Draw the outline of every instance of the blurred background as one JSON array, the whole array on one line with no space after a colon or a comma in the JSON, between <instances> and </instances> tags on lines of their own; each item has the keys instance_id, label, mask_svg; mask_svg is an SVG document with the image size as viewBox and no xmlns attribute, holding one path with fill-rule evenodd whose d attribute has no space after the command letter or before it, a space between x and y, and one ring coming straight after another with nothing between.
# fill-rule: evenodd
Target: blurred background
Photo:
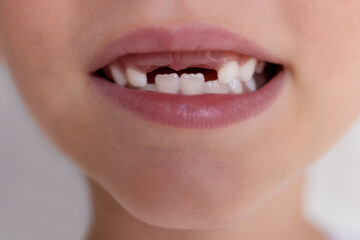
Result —
<instances>
[{"instance_id":1,"label":"blurred background","mask_svg":"<svg viewBox=\"0 0 360 240\"><path fill-rule=\"evenodd\" d=\"M78 169L63 156L41 133L37 126L29 116L11 81L9 74L4 65L0 61L0 240L80 240L86 231L91 214L87 187L83 177ZM307 193L304 200L304 213L311 222L321 229L332 231L336 235L345 235L352 239L360 239L360 118L342 140L329 152L309 168Z\"/></svg>"}]
</instances>

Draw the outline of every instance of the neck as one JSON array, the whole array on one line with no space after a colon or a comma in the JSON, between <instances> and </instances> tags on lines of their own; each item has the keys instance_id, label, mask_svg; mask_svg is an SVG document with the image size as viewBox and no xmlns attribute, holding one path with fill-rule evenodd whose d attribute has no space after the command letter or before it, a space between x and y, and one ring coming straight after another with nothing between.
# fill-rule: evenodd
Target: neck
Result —
<instances>
[{"instance_id":1,"label":"neck","mask_svg":"<svg viewBox=\"0 0 360 240\"><path fill-rule=\"evenodd\" d=\"M89 179L94 209L93 216L93 220L87 240L113 240L122 239L126 240L139 239L176 240L180 239L193 240L211 240L220 239L224 240L243 239L254 239L270 240L289 239L296 240L305 239L320 240L325 239L319 232L306 222L302 214L302 196L305 176L289 184L276 194L253 215L244 221L223 228L204 230L175 230L156 227L143 223L135 218L127 212L110 196L99 186Z\"/></svg>"}]
</instances>

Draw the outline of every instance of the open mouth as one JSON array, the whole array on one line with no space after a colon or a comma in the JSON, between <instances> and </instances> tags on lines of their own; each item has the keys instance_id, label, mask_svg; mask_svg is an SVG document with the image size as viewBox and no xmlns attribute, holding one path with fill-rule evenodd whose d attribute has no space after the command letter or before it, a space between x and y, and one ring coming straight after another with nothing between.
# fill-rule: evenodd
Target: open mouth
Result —
<instances>
[{"instance_id":1,"label":"open mouth","mask_svg":"<svg viewBox=\"0 0 360 240\"><path fill-rule=\"evenodd\" d=\"M212 128L221 127L254 117L266 109L275 100L283 86L286 71L276 57L270 55L261 47L255 43L228 30L204 24L167 27L143 28L126 34L108 45L94 61L91 74L91 85L106 101L110 102L121 110L127 110L141 118L157 123L174 127L189 128Z\"/></svg>"},{"instance_id":2,"label":"open mouth","mask_svg":"<svg viewBox=\"0 0 360 240\"><path fill-rule=\"evenodd\" d=\"M169 94L193 95L210 94L244 94L253 92L261 88L265 85L282 70L282 66L255 59L254 57L243 56L233 52L209 51L198 52L178 52L160 53L130 54L126 55L97 71L96 74L111 82L127 88L142 91L158 92Z\"/></svg>"}]
</instances>

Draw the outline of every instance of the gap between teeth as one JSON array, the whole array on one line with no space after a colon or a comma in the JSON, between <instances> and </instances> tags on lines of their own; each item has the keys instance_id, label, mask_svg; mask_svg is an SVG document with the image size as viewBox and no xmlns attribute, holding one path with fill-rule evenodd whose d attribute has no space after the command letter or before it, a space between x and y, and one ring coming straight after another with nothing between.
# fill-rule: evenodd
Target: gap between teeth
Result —
<instances>
[{"instance_id":1,"label":"gap between teeth","mask_svg":"<svg viewBox=\"0 0 360 240\"><path fill-rule=\"evenodd\" d=\"M210 81L205 82L205 78L202 73L182 74L180 77L177 73L167 74L159 74L155 76L155 84L147 84L147 74L139 70L130 67L125 70L125 75L119 66L115 65L110 65L110 72L113 79L118 85L125 86L128 84L133 87L137 88L141 90L173 94L195 95L204 94L239 94L244 93L246 89L251 92L258 90L254 78L254 74L261 74L264 70L265 66L265 62L256 60L255 58L251 58L241 66L237 61L230 61L224 64L217 70L218 74L218 80Z\"/></svg>"}]
</instances>

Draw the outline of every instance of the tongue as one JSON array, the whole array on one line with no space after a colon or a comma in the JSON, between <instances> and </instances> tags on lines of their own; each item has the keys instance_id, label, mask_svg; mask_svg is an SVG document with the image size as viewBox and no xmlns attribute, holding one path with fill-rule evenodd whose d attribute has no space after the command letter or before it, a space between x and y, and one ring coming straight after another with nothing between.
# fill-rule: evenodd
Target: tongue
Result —
<instances>
[{"instance_id":1,"label":"tongue","mask_svg":"<svg viewBox=\"0 0 360 240\"><path fill-rule=\"evenodd\" d=\"M219 69L225 62L233 60L237 61L241 64L245 62L249 57L244 56L231 52L217 52L208 51L204 52L184 52L162 53L155 53L133 54L126 55L119 59L116 63L120 64L124 70L129 67L136 68L145 72L151 72L157 69L162 67L166 67L170 68L175 71L180 71L186 69L196 68L209 69Z\"/></svg>"}]
</instances>

